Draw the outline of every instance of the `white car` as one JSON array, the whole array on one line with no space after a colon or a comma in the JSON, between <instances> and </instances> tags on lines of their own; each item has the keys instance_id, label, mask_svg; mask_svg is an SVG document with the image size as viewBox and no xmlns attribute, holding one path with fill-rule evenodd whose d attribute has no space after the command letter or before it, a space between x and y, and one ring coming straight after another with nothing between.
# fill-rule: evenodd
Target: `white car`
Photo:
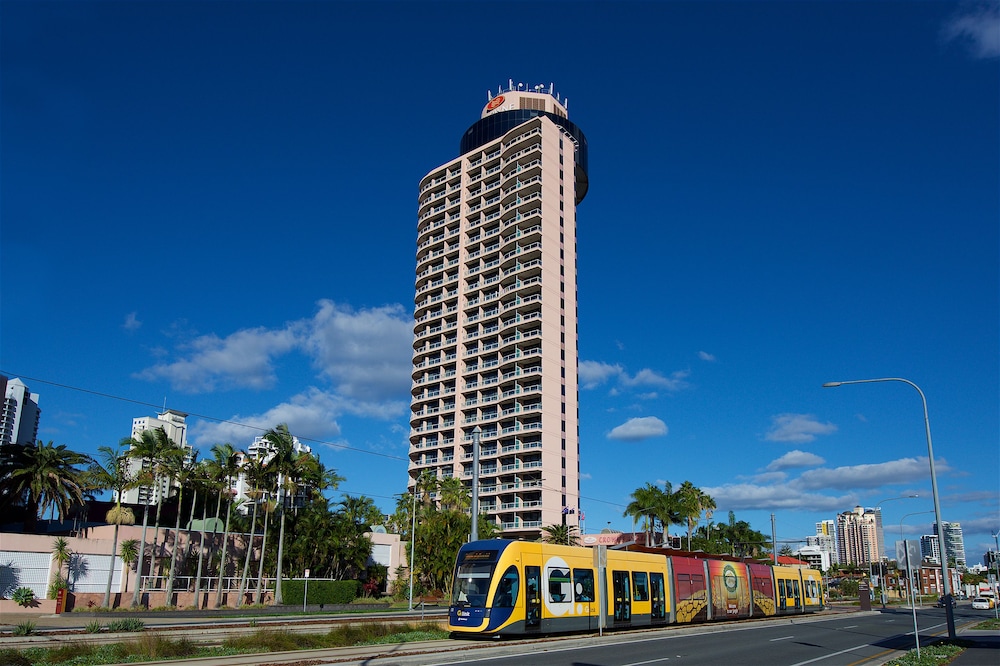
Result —
<instances>
[{"instance_id":1,"label":"white car","mask_svg":"<svg viewBox=\"0 0 1000 666\"><path fill-rule=\"evenodd\" d=\"M990 610L993 606L993 602L991 599L984 597L978 597L972 600L972 608L976 610Z\"/></svg>"}]
</instances>

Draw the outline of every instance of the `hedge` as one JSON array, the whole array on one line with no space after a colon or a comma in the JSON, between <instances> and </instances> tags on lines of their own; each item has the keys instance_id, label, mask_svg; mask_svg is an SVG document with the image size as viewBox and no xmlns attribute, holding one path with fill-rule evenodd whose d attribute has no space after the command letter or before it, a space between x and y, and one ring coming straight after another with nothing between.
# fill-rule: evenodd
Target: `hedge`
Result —
<instances>
[{"instance_id":1,"label":"hedge","mask_svg":"<svg viewBox=\"0 0 1000 666\"><path fill-rule=\"evenodd\" d=\"M355 580L334 581L325 580L309 581L307 605L320 605L349 604L360 595L361 583ZM283 580L282 585L283 603L289 605L299 605L303 603L304 580Z\"/></svg>"}]
</instances>

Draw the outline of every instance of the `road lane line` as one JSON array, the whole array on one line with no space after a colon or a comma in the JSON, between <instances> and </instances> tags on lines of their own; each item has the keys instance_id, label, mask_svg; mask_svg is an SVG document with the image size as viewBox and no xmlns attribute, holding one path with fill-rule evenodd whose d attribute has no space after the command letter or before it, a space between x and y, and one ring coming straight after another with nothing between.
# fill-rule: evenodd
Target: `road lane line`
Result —
<instances>
[{"instance_id":1,"label":"road lane line","mask_svg":"<svg viewBox=\"0 0 1000 666\"><path fill-rule=\"evenodd\" d=\"M871 643L866 643L857 646L811 659L806 661L799 662L789 666L803 666L825 660L826 659L844 654L867 647L871 647Z\"/></svg>"},{"instance_id":2,"label":"road lane line","mask_svg":"<svg viewBox=\"0 0 1000 666\"><path fill-rule=\"evenodd\" d=\"M795 637L793 636L786 636L778 638L770 639L769 638L769 642L773 642L791 639Z\"/></svg>"}]
</instances>

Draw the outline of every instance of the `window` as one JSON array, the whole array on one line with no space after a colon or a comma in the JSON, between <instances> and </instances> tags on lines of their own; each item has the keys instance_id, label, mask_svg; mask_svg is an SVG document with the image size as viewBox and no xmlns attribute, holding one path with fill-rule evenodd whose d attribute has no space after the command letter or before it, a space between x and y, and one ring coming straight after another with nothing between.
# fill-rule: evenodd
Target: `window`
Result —
<instances>
[{"instance_id":1,"label":"window","mask_svg":"<svg viewBox=\"0 0 1000 666\"><path fill-rule=\"evenodd\" d=\"M571 600L571 596L569 572L559 568L548 568L548 583L549 601L559 603L569 603Z\"/></svg>"},{"instance_id":2,"label":"window","mask_svg":"<svg viewBox=\"0 0 1000 666\"><path fill-rule=\"evenodd\" d=\"M647 574L644 572L634 572L633 577L633 601L649 601L649 589L647 579Z\"/></svg>"},{"instance_id":3,"label":"window","mask_svg":"<svg viewBox=\"0 0 1000 666\"><path fill-rule=\"evenodd\" d=\"M587 569L573 569L575 597L575 601L580 602L590 602L594 601L594 574L593 570Z\"/></svg>"},{"instance_id":4,"label":"window","mask_svg":"<svg viewBox=\"0 0 1000 666\"><path fill-rule=\"evenodd\" d=\"M506 571L501 579L497 589L493 606L503 608L512 608L518 596L519 582L519 577L516 567L512 565Z\"/></svg>"}]
</instances>

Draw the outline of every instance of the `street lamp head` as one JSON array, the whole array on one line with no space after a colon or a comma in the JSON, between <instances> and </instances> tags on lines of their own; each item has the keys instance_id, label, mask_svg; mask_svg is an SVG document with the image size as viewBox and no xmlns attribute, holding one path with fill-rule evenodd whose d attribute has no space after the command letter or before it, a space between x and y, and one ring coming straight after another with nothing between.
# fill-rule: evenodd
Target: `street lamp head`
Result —
<instances>
[{"instance_id":1,"label":"street lamp head","mask_svg":"<svg viewBox=\"0 0 1000 666\"><path fill-rule=\"evenodd\" d=\"M842 382L827 382L822 385L823 388L828 388L837 387L841 386Z\"/></svg>"}]
</instances>

